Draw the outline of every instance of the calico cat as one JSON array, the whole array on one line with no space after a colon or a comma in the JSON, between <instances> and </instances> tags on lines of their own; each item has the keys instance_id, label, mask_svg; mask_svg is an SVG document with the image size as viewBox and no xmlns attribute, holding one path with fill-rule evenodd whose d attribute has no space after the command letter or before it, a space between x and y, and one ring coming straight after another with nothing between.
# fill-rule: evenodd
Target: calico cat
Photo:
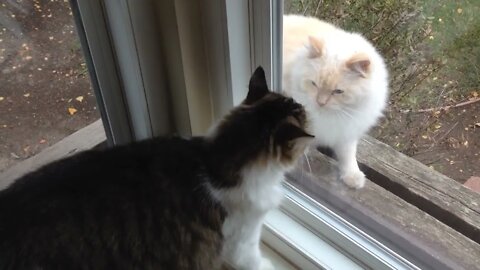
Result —
<instances>
[{"instance_id":1,"label":"calico cat","mask_svg":"<svg viewBox=\"0 0 480 270\"><path fill-rule=\"evenodd\" d=\"M321 146L331 148L339 163L340 176L347 185L354 188L364 187L365 177L359 168L356 159L356 150L359 139L377 122L387 104L388 88L388 73L382 57L370 43L359 34L347 32L330 24L315 18L295 15L284 15L283 20L283 91L305 106L313 134L316 136L315 143Z\"/></svg>"},{"instance_id":2,"label":"calico cat","mask_svg":"<svg viewBox=\"0 0 480 270\"><path fill-rule=\"evenodd\" d=\"M251 77L247 98L226 116L209 136L186 139L177 137L158 138L104 150L87 151L48 165L19 179L0 193L0 269L183 269L218 269L226 264L237 269L272 269L272 264L261 256L259 245L262 222L267 212L278 205L282 196L281 183L284 172L290 169L304 152L312 137L304 131L306 119L303 107L292 99L268 90L263 69L259 67Z\"/></svg>"}]
</instances>

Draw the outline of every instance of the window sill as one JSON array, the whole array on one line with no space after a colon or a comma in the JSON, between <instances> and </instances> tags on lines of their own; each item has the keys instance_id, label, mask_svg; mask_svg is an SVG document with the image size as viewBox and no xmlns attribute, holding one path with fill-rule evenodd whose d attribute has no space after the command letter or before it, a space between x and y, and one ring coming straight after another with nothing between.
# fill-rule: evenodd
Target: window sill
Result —
<instances>
[{"instance_id":1,"label":"window sill","mask_svg":"<svg viewBox=\"0 0 480 270\"><path fill-rule=\"evenodd\" d=\"M289 215L289 213L283 209L277 209L270 212L267 216L262 234L262 240L264 245L284 258L288 265L297 269L365 269L365 266L356 260L351 258L333 244L312 231L300 221Z\"/></svg>"}]
</instances>

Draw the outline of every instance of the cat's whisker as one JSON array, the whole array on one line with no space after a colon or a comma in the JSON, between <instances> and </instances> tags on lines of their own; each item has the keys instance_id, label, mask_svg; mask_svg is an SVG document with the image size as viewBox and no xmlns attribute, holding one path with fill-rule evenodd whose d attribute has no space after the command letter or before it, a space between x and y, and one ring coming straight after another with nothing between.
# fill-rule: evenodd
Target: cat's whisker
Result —
<instances>
[{"instance_id":1,"label":"cat's whisker","mask_svg":"<svg viewBox=\"0 0 480 270\"><path fill-rule=\"evenodd\" d=\"M345 119L347 115L344 114L343 111L337 111L336 110L335 115L337 118Z\"/></svg>"},{"instance_id":2,"label":"cat's whisker","mask_svg":"<svg viewBox=\"0 0 480 270\"><path fill-rule=\"evenodd\" d=\"M354 118L351 114L344 110L340 110L340 111L343 115L347 116L351 119L354 120Z\"/></svg>"},{"instance_id":3,"label":"cat's whisker","mask_svg":"<svg viewBox=\"0 0 480 270\"><path fill-rule=\"evenodd\" d=\"M350 112L357 113L361 113L361 111L354 109L350 107L346 107L342 108Z\"/></svg>"},{"instance_id":4,"label":"cat's whisker","mask_svg":"<svg viewBox=\"0 0 480 270\"><path fill-rule=\"evenodd\" d=\"M304 154L307 164L308 165L310 174L312 174L312 169L310 164L309 159L306 153L304 153Z\"/></svg>"}]
</instances>

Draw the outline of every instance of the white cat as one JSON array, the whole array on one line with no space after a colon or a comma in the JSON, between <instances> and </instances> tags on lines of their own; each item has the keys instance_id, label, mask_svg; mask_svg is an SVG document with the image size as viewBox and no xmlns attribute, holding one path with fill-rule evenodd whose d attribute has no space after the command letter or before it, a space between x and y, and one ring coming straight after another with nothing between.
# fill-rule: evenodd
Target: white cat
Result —
<instances>
[{"instance_id":1,"label":"white cat","mask_svg":"<svg viewBox=\"0 0 480 270\"><path fill-rule=\"evenodd\" d=\"M349 186L353 188L360 188L364 186L365 176L359 169L356 159L356 152L358 141L377 121L381 117L387 101L388 93L388 73L382 57L370 43L358 33L350 33L315 18L293 15L285 15L283 19L283 91L305 106L309 119L311 131L315 136L317 144L332 148L338 160L341 179Z\"/></svg>"}]
</instances>

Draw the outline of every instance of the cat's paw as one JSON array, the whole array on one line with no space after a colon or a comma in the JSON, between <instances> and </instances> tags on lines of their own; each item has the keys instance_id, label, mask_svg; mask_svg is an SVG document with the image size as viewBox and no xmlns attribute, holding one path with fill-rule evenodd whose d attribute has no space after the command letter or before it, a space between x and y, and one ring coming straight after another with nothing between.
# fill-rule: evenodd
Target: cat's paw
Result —
<instances>
[{"instance_id":1,"label":"cat's paw","mask_svg":"<svg viewBox=\"0 0 480 270\"><path fill-rule=\"evenodd\" d=\"M354 171L343 174L341 177L344 183L348 186L352 188L358 189L362 188L365 184L365 180L366 180L364 173L359 170L358 171Z\"/></svg>"},{"instance_id":2,"label":"cat's paw","mask_svg":"<svg viewBox=\"0 0 480 270\"><path fill-rule=\"evenodd\" d=\"M271 261L269 259L262 257L261 260L259 269L262 270L274 270L275 268Z\"/></svg>"}]
</instances>

